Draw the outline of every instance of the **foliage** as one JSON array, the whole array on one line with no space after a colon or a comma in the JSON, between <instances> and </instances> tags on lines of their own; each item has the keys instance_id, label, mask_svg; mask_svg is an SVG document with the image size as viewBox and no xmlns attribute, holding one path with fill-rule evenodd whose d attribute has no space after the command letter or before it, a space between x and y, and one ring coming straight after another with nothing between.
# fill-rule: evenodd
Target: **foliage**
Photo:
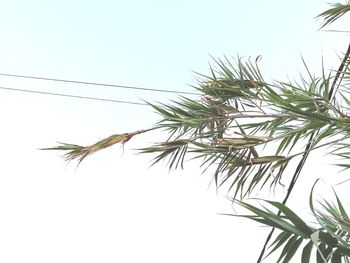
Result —
<instances>
[{"instance_id":1,"label":"foliage","mask_svg":"<svg viewBox=\"0 0 350 263\"><path fill-rule=\"evenodd\" d=\"M280 210L282 215L278 216L268 208L264 207L261 209L246 202L240 201L235 201L254 215L238 215L238 216L250 219L265 225L278 229L279 233L269 247L269 252L266 257L279 250L281 251L277 262L289 262L295 255L298 249L302 247L301 262L310 262L312 250L314 250L317 262L330 262L334 263L341 262L342 258L346 263L350 258L350 219L336 193L335 194L336 200L335 204L325 200L319 203L320 209L314 208L313 195L313 189L311 192L309 205L317 225L313 226L309 225L290 209L283 204L275 201L259 200L271 207Z\"/></svg>"},{"instance_id":2,"label":"foliage","mask_svg":"<svg viewBox=\"0 0 350 263\"><path fill-rule=\"evenodd\" d=\"M169 169L183 168L186 160L190 158L200 159L203 171L212 172L216 187L227 186L235 202L250 211L254 215L239 215L279 230L279 234L271 244L269 250L270 254L282 248L278 262L289 262L303 243L307 242L302 251L302 262L310 262L311 251L315 246L317 253L317 262L349 262L350 254L350 219L336 194L336 205L325 200L319 203L321 210L314 207L311 192L310 201L310 208L318 224L315 228L305 222L285 205L309 153L320 148L343 159L338 165L346 169L350 167L349 161L350 157L350 101L348 97L350 76L349 63L350 46L338 71L326 72L322 64L322 76L314 77L304 61L307 76L295 82L267 81L263 78L259 65L260 56L253 61L238 57L234 58L213 59L209 76L199 74L198 84L195 88L202 96L196 99L181 97L170 103L147 103L157 112L161 118L152 128L129 133L113 135L90 146L82 146L74 144L64 144L48 149L66 151L64 157L68 160L78 159L79 163L86 157L95 152L118 143L124 143L130 140L133 136L156 129L164 131L169 136L165 141L140 149L141 152L155 154L153 164L166 160ZM286 167L291 161L300 158L301 160L291 181L287 197L282 203L273 201L262 201L269 206L279 210L277 214L266 208L260 209L241 199L252 195L254 190L263 188L267 186L272 189L280 185L285 175ZM350 10L350 4L334 4L332 8L317 16L323 19L321 28L332 23Z\"/></svg>"}]
</instances>

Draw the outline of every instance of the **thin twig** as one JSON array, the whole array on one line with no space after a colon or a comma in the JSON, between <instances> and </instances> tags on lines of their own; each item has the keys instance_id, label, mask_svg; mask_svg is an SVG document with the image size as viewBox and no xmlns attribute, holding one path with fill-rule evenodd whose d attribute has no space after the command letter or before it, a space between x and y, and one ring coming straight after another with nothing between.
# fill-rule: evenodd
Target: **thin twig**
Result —
<instances>
[{"instance_id":1,"label":"thin twig","mask_svg":"<svg viewBox=\"0 0 350 263\"><path fill-rule=\"evenodd\" d=\"M337 91L341 82L338 85L336 91L335 88L336 84L339 78L341 78L341 81L344 75L344 71L343 71L345 66L348 66L349 62L350 50L350 43L346 52L339 68L337 72L331 87L329 94L329 100L331 100L333 96L333 100L335 100L335 94ZM333 93L334 90L334 95Z\"/></svg>"}]
</instances>

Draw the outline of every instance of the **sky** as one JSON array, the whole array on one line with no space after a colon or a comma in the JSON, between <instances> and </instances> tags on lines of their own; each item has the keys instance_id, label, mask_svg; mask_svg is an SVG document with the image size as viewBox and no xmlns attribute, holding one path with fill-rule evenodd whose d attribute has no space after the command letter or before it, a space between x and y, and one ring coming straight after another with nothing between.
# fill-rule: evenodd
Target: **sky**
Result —
<instances>
[{"instance_id":1,"label":"sky","mask_svg":"<svg viewBox=\"0 0 350 263\"><path fill-rule=\"evenodd\" d=\"M218 214L234 212L224 192L217 193L210 183L210 174L202 175L197 163L187 163L184 171L169 172L165 165L150 166L151 156L139 155L136 150L159 140L161 134L154 132L134 138L123 147L117 146L98 153L85 160L78 168L74 162L66 163L57 152L40 151L39 149L54 146L59 142L89 144L115 133L123 133L151 127L159 118L148 106L86 100L0 90L0 104L2 127L0 133L0 157L2 161L0 176L0 262L76 262L154 262L221 262L255 262L268 230L242 219ZM328 7L327 1L290 1L282 3L276 0L262 1L135 1L24 1L0 1L0 73L17 74L107 83L157 89L192 92L191 85L195 85L195 72L208 73L211 57L253 57L262 56L261 67L266 79L296 79L303 70L301 55L314 72L320 72L322 55L327 69L336 68L339 62L338 56L346 49L348 35L319 31L320 21L313 18ZM4 77L0 77L0 87L35 90L136 102L148 101L165 103L177 98L179 94L132 90ZM336 174L318 155L312 156L290 201L291 207L306 215L308 192L314 181L322 175L324 188L342 178L346 178L346 174ZM339 193L345 193L345 186L338 186ZM279 195L268 192L270 199ZM345 19L335 27L340 30ZM264 262L275 262L272 257Z\"/></svg>"}]
</instances>

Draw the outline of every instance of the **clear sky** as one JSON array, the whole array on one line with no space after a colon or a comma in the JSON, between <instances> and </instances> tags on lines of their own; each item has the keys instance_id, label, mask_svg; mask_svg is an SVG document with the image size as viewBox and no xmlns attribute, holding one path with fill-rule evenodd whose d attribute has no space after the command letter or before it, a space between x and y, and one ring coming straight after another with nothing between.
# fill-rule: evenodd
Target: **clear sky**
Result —
<instances>
[{"instance_id":1,"label":"clear sky","mask_svg":"<svg viewBox=\"0 0 350 263\"><path fill-rule=\"evenodd\" d=\"M149 168L151 156L134 155L135 149L157 141L160 134L153 133L133 139L123 149L117 146L88 158L77 170L75 163L68 164L59 158L59 153L38 151L39 148L54 146L57 141L87 144L112 134L127 132L150 127L158 118L151 109L144 106L82 100L0 90L1 129L0 150L1 165L0 178L0 262L63 262L67 263L90 262L163 262L202 262L255 262L267 231L252 222L216 214L233 212L223 192L216 195L214 187L209 187L210 175L202 176L196 165L188 164L186 171L168 173L167 169L160 166ZM263 57L261 65L267 79L295 79L302 70L301 54L314 72L319 72L323 53L327 69L337 67L338 55L345 50L348 35L318 31L320 23L313 18L328 7L327 1L279 1L275 0L263 1L135 1L25 1L0 1L0 73L8 73L70 79L182 91L193 91L189 84L195 84L193 71L207 73L210 57L230 56ZM57 83L0 77L0 86L140 102L144 100L166 102L178 96L173 94L126 90L116 88ZM325 182L332 181L332 177L318 159L314 158L315 165L306 170L295 195L291 199L290 205L305 212L309 188L316 178L325 173Z\"/></svg>"}]
</instances>

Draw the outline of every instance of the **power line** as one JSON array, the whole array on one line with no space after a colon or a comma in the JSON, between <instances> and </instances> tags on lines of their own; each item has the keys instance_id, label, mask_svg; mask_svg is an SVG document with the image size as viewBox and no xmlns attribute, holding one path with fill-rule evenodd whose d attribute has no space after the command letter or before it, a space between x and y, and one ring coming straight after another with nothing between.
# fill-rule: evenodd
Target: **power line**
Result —
<instances>
[{"instance_id":1,"label":"power line","mask_svg":"<svg viewBox=\"0 0 350 263\"><path fill-rule=\"evenodd\" d=\"M58 93L47 92L34 90L30 90L13 88L5 87L0 87L0 89L5 90L22 92L33 93L37 94L48 95L57 96L74 98L81 99L92 100L109 102L120 103L129 104L146 106L148 104L142 103L134 102L118 100L109 99L103 98L91 97L75 95L66 94Z\"/></svg>"},{"instance_id":2,"label":"power line","mask_svg":"<svg viewBox=\"0 0 350 263\"><path fill-rule=\"evenodd\" d=\"M150 88L144 88L133 86L120 85L104 83L92 82L73 80L61 79L53 78L41 77L37 76L21 75L14 74L0 73L0 76L31 79L39 80L52 81L69 83L80 84L89 85L102 86L120 88L129 89L140 90L157 92L172 93L180 94L195 95L199 95L198 93L181 91L171 90L154 89Z\"/></svg>"}]
</instances>

